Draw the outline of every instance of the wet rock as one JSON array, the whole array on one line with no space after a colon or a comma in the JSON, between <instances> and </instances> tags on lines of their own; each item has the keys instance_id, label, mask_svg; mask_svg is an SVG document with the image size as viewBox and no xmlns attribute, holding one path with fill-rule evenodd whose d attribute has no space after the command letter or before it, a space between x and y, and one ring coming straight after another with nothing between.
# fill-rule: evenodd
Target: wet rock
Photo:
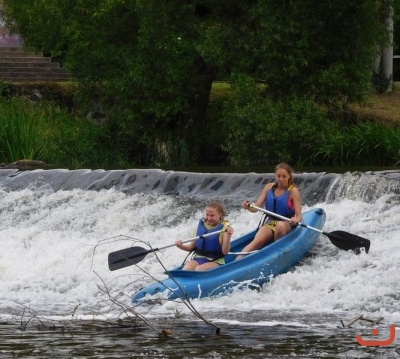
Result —
<instances>
[{"instance_id":1,"label":"wet rock","mask_svg":"<svg viewBox=\"0 0 400 359\"><path fill-rule=\"evenodd\" d=\"M50 167L43 161L34 160L22 159L24 160L19 160L15 162L9 164L5 163L1 163L0 166L1 168L10 169L28 170L37 169L42 169Z\"/></svg>"}]
</instances>

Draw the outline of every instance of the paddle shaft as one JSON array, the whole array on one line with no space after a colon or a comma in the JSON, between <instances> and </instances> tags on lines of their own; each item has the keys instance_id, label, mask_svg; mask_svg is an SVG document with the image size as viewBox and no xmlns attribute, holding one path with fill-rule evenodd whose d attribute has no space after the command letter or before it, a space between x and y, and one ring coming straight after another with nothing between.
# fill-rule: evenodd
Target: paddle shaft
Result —
<instances>
[{"instance_id":1,"label":"paddle shaft","mask_svg":"<svg viewBox=\"0 0 400 359\"><path fill-rule=\"evenodd\" d=\"M288 218L284 216L282 216L273 212L271 212L265 209L254 205L250 205L250 207L251 207L258 210L270 215L276 218L278 218L285 221L290 221L290 218ZM305 223L298 222L298 225L318 232L322 234L326 234L323 231L317 228L304 224Z\"/></svg>"},{"instance_id":2,"label":"paddle shaft","mask_svg":"<svg viewBox=\"0 0 400 359\"><path fill-rule=\"evenodd\" d=\"M186 243L195 241L202 238L206 238L223 232L227 230L220 230L218 231L207 233L203 235L194 237L189 239L183 240L182 239L182 243ZM149 253L152 252L168 248L175 246L175 244L171 244L163 247L152 249L149 250Z\"/></svg>"},{"instance_id":3,"label":"paddle shaft","mask_svg":"<svg viewBox=\"0 0 400 359\"><path fill-rule=\"evenodd\" d=\"M175 244L172 244L158 248L147 249L140 247L131 247L113 252L109 253L108 258L109 269L112 270L120 269L137 263L144 259L147 254L167 248L175 246ZM220 230L213 232L204 234L204 235L184 240L181 242L184 243L191 242L196 240L218 234L226 230Z\"/></svg>"},{"instance_id":4,"label":"paddle shaft","mask_svg":"<svg viewBox=\"0 0 400 359\"><path fill-rule=\"evenodd\" d=\"M344 250L353 250L354 253L359 254L361 247L365 248L366 253L369 253L370 243L368 239L343 231L334 231L330 233L325 232L317 228L307 225L303 223L299 222L298 225L315 231L328 237L332 243L337 247ZM257 209L257 210L268 214L276 218L286 221L290 221L290 219L288 218L267 210L263 208L258 207L254 205L250 205L250 207Z\"/></svg>"}]
</instances>

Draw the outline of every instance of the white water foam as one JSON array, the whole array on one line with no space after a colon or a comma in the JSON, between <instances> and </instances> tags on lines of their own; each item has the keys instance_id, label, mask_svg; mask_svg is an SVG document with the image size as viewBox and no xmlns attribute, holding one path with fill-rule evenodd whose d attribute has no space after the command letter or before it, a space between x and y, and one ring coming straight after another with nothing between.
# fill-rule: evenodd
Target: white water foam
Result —
<instances>
[{"instance_id":1,"label":"white water foam","mask_svg":"<svg viewBox=\"0 0 400 359\"><path fill-rule=\"evenodd\" d=\"M90 191L77 190L53 192L45 187L41 190L0 191L0 278L1 284L0 317L18 316L26 308L45 315L69 318L72 314L99 317L120 314L120 310L113 305L104 290L106 288L120 301L129 306L131 295L144 284L153 281L137 267L132 266L110 273L107 260L108 253L131 246L135 239L146 241L154 248L170 245L177 239L192 238L198 219L202 216L206 201L151 194L138 194L128 195L114 190ZM259 292L248 290L221 297L191 301L197 310L204 313L224 313L230 308L242 313L283 311L305 313L362 313L374 317L382 316L390 323L400 322L400 291L398 254L400 250L400 206L397 195L385 195L372 203L346 199L333 203L318 203L314 207L323 207L327 214L324 231L344 230L372 240L370 253L357 255L337 249L326 236L321 235L310 257L293 271L275 278ZM260 215L243 211L239 203L230 206L228 218L235 229L235 238L258 225ZM156 317L174 316L177 310L184 314L191 312L180 303L168 302L150 308L136 307L137 311ZM156 252L157 256L166 268L175 267L183 261L187 253L173 247ZM154 278L164 278L163 269L154 254L149 254L139 265ZM141 241L137 245L146 247ZM262 323L267 318L259 318Z\"/></svg>"}]
</instances>

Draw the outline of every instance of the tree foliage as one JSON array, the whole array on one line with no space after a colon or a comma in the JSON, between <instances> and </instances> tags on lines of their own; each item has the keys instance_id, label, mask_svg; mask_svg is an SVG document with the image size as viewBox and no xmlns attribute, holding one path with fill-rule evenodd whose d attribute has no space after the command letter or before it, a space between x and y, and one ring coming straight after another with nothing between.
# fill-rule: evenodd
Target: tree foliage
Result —
<instances>
[{"instance_id":1,"label":"tree foliage","mask_svg":"<svg viewBox=\"0 0 400 359\"><path fill-rule=\"evenodd\" d=\"M395 56L400 54L400 0L393 0L393 11L394 9L393 16L394 23L393 38L393 44L394 52ZM398 69L400 69L400 67L398 64ZM399 61L399 59L396 60Z\"/></svg>"},{"instance_id":2,"label":"tree foliage","mask_svg":"<svg viewBox=\"0 0 400 359\"><path fill-rule=\"evenodd\" d=\"M299 97L288 98L284 101L274 99L264 95L268 91L266 87L258 85L252 78L245 76L235 76L232 80L233 85L231 98L225 103L224 115L228 119L231 131L227 134L226 149L231 157L232 164L241 166L246 165L272 165L283 161L301 166L312 164L314 145L325 133L331 131L336 124L329 121L323 111L310 99Z\"/></svg>"},{"instance_id":3,"label":"tree foliage","mask_svg":"<svg viewBox=\"0 0 400 359\"><path fill-rule=\"evenodd\" d=\"M259 3L251 9L252 22L258 25L248 30L251 35L241 39L251 38L257 41L252 47L253 58L252 67L253 73L268 84L271 94L281 98L294 95L305 95L320 103L338 106L353 102L362 102L371 88L371 77L374 63L377 53L377 45L385 40L385 30L381 15L383 8L381 1L373 0L304 1L288 0L280 1L268 0Z\"/></svg>"},{"instance_id":4,"label":"tree foliage","mask_svg":"<svg viewBox=\"0 0 400 359\"><path fill-rule=\"evenodd\" d=\"M257 96L260 121L264 121L265 107L272 105L277 108L287 101L311 101L325 106L342 107L353 102L362 102L371 88L371 75L378 44L385 40L384 23L381 16L388 4L380 0L242 0L170 0L166 1L152 0L3 0L9 27L22 35L27 46L44 52L58 59L76 75L92 97L96 95L107 108L110 128L116 136L116 146L124 146L135 163L151 164L173 158L174 164L212 162L210 158L201 158L204 147L221 145L208 142L207 138L217 138L202 132L206 129L212 131L212 124L206 123L211 85L215 79L230 81L232 75L246 76L265 88ZM229 125L227 137L234 138L239 128ZM240 82L237 91L248 91L244 82ZM246 104L241 110L255 111ZM226 119L232 120L238 116L231 117L226 110Z\"/></svg>"}]
</instances>

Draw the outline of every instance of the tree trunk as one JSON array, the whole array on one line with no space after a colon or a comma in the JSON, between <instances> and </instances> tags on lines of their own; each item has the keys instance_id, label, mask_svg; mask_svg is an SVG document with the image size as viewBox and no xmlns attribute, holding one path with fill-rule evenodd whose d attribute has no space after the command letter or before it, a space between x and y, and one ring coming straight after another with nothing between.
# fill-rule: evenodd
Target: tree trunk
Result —
<instances>
[{"instance_id":1,"label":"tree trunk","mask_svg":"<svg viewBox=\"0 0 400 359\"><path fill-rule=\"evenodd\" d=\"M393 89L393 6L389 5L388 14L386 21L386 23L388 34L388 42L382 50L381 55L381 62L384 76L388 81L388 86L385 92L391 92Z\"/></svg>"}]
</instances>

